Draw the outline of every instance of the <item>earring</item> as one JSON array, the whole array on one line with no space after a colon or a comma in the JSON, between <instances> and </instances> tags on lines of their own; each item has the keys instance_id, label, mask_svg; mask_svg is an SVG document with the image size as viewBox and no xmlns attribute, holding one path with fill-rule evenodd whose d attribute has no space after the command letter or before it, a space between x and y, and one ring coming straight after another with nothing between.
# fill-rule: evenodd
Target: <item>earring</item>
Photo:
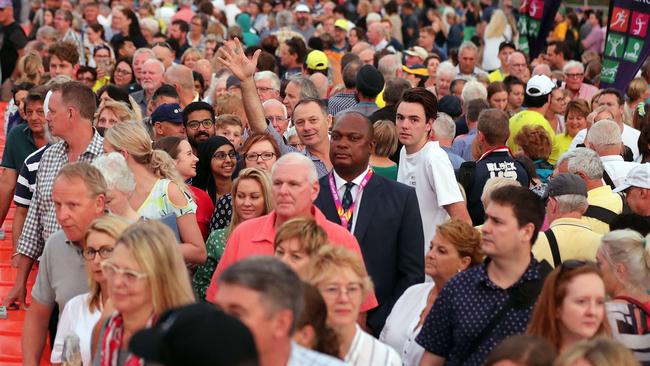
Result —
<instances>
[{"instance_id":1,"label":"earring","mask_svg":"<svg viewBox=\"0 0 650 366\"><path fill-rule=\"evenodd\" d=\"M457 271L459 274L461 271L461 270L459 267Z\"/></svg>"}]
</instances>

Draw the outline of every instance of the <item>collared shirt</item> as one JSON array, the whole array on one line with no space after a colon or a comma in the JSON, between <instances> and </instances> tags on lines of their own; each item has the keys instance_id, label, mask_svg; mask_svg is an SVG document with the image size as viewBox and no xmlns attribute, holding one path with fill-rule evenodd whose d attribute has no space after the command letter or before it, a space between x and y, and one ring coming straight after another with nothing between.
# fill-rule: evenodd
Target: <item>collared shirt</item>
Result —
<instances>
[{"instance_id":1,"label":"collared shirt","mask_svg":"<svg viewBox=\"0 0 650 366\"><path fill-rule=\"evenodd\" d=\"M470 130L467 134L461 135L455 138L452 145L452 151L459 156L467 161L473 161L474 159L472 155L472 144L477 135L477 129L475 128Z\"/></svg>"},{"instance_id":2,"label":"collared shirt","mask_svg":"<svg viewBox=\"0 0 650 366\"><path fill-rule=\"evenodd\" d=\"M446 152L454 170L454 171L458 171L458 170L464 161L465 163L465 159L464 159L453 151L451 147L440 146Z\"/></svg>"},{"instance_id":3,"label":"collared shirt","mask_svg":"<svg viewBox=\"0 0 650 366\"><path fill-rule=\"evenodd\" d=\"M3 153L1 166L8 169L17 170L21 167L26 157L33 153L37 148L33 138L32 133L27 124L19 124L12 129L7 136L5 148Z\"/></svg>"},{"instance_id":4,"label":"collared shirt","mask_svg":"<svg viewBox=\"0 0 650 366\"><path fill-rule=\"evenodd\" d=\"M37 188L26 218L16 252L35 259L41 255L47 239L50 235L60 228L55 215L54 204L52 200L52 190L55 179L61 168L69 162L68 155L68 144L64 141L60 141L46 150L42 157L39 167L36 180ZM82 154L77 157L77 161L91 162L98 156L103 153L103 139L96 130L90 143Z\"/></svg>"},{"instance_id":5,"label":"collared shirt","mask_svg":"<svg viewBox=\"0 0 650 366\"><path fill-rule=\"evenodd\" d=\"M291 346L291 353L286 366L300 366L304 365L323 366L342 366L347 364L338 359L303 347L292 341Z\"/></svg>"},{"instance_id":6,"label":"collared shirt","mask_svg":"<svg viewBox=\"0 0 650 366\"><path fill-rule=\"evenodd\" d=\"M402 366L402 361L399 355L394 349L375 338L361 329L358 324L356 327L356 332L348 351L344 358L345 362L351 365L358 366L371 366L375 365L392 366Z\"/></svg>"},{"instance_id":7,"label":"collared shirt","mask_svg":"<svg viewBox=\"0 0 650 366\"><path fill-rule=\"evenodd\" d=\"M310 152L308 147L305 147L304 151L300 151L292 146L286 144L286 143L282 137L275 129L272 124L268 124L267 128L267 132L272 136L280 148L282 155L292 152L300 153L310 158L314 164L316 168L319 179L320 178L328 174L328 170L324 162Z\"/></svg>"},{"instance_id":8,"label":"collared shirt","mask_svg":"<svg viewBox=\"0 0 650 366\"><path fill-rule=\"evenodd\" d=\"M262 255L273 255L274 251L273 245L276 232L275 224L278 215L273 210L270 214L242 222L230 235L224 252L214 272L211 283L207 290L206 299L210 301L214 299L217 289L217 278L224 270L237 261L251 256ZM315 222L324 229L332 245L340 245L356 253L363 258L360 248L356 239L353 235L340 225L330 222L318 208L312 205L312 212ZM361 311L366 311L377 306L377 301L373 291L362 305Z\"/></svg>"},{"instance_id":9,"label":"collared shirt","mask_svg":"<svg viewBox=\"0 0 650 366\"><path fill-rule=\"evenodd\" d=\"M446 359L445 365L451 366L460 365L482 365L486 357L501 341L510 336L525 332L533 311L534 303L525 308L512 308L507 311L503 321L495 325L482 344L476 349L467 349L474 339L490 322L506 303L509 296L508 289L504 289L495 284L488 276L487 269L490 259L482 264L475 266L454 276L442 289L432 307L416 340L427 351ZM539 264L531 255L531 260L526 270L512 288L521 286L526 282L540 279Z\"/></svg>"},{"instance_id":10,"label":"collared shirt","mask_svg":"<svg viewBox=\"0 0 650 366\"><path fill-rule=\"evenodd\" d=\"M45 151L51 145L47 145L42 147L31 154L26 158L19 172L14 197L14 202L19 206L27 208L30 206L32 197L36 189L36 178L40 162Z\"/></svg>"},{"instance_id":11,"label":"collared shirt","mask_svg":"<svg viewBox=\"0 0 650 366\"><path fill-rule=\"evenodd\" d=\"M623 124L623 131L621 134L622 141L624 145L630 148L633 154L634 161L638 161L640 157L639 154L638 144L638 140L640 136L640 131L630 126ZM577 147L577 145L584 143L587 133L587 128L579 131L573 139L569 148L571 150Z\"/></svg>"},{"instance_id":12,"label":"collared shirt","mask_svg":"<svg viewBox=\"0 0 650 366\"><path fill-rule=\"evenodd\" d=\"M335 115L342 111L354 106L357 104L354 93L341 92L336 94L329 98L328 103L328 114Z\"/></svg>"},{"instance_id":13,"label":"collared shirt","mask_svg":"<svg viewBox=\"0 0 650 366\"><path fill-rule=\"evenodd\" d=\"M609 176L616 187L622 184L626 177L629 171L638 166L638 163L632 162L628 162L624 161L623 157L619 155L609 155L607 156L601 156L600 159L603 164L605 170Z\"/></svg>"},{"instance_id":14,"label":"collared shirt","mask_svg":"<svg viewBox=\"0 0 650 366\"><path fill-rule=\"evenodd\" d=\"M386 39L384 39L376 45L373 46L374 50L377 52L381 51L382 50L387 47L388 47L389 43Z\"/></svg>"},{"instance_id":15,"label":"collared shirt","mask_svg":"<svg viewBox=\"0 0 650 366\"><path fill-rule=\"evenodd\" d=\"M455 68L456 73L458 78L469 80L469 78L475 78L479 76L480 75L485 75L487 78L488 74L486 72L478 67L474 67L474 68L471 74L463 74L460 70L458 64Z\"/></svg>"},{"instance_id":16,"label":"collared shirt","mask_svg":"<svg viewBox=\"0 0 650 366\"><path fill-rule=\"evenodd\" d=\"M553 221L550 226L557 241L560 256L562 261L573 259L578 259L595 261L597 251L601 241L602 235L594 232L589 223L582 219L570 218L560 218ZM532 248L532 252L535 258L540 262L545 260L554 268L553 257L547 236L542 232L540 232L536 241Z\"/></svg>"},{"instance_id":17,"label":"collared shirt","mask_svg":"<svg viewBox=\"0 0 650 366\"><path fill-rule=\"evenodd\" d=\"M577 93L573 96L572 100L582 99L587 101L591 101L592 98L595 93L598 92L598 88L592 85L583 82L580 88Z\"/></svg>"},{"instance_id":18,"label":"collared shirt","mask_svg":"<svg viewBox=\"0 0 650 366\"><path fill-rule=\"evenodd\" d=\"M623 206L622 197L618 194L614 193L610 187L604 184L603 186L592 189L588 191L588 198L587 198L589 205L598 206L612 211L618 214L622 213ZM594 218L584 216L583 219L591 225L593 231L597 233L605 234L610 231L609 224Z\"/></svg>"},{"instance_id":19,"label":"collared shirt","mask_svg":"<svg viewBox=\"0 0 650 366\"><path fill-rule=\"evenodd\" d=\"M368 166L364 171L364 172L355 178L351 182L354 184L350 191L354 204L352 220L352 224L350 232L353 233L355 228L358 215L358 211L362 197L363 191L359 192L360 185L366 175L370 169ZM348 182L342 178L338 175L334 169L332 171L334 178L338 195L340 200L342 201L346 189L345 184Z\"/></svg>"}]
</instances>

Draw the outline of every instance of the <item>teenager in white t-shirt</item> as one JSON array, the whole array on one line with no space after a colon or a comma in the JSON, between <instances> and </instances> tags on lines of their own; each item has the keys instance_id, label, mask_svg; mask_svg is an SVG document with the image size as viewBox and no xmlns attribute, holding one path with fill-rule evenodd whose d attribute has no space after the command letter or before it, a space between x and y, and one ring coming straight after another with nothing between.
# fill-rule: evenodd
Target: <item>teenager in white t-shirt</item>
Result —
<instances>
[{"instance_id":1,"label":"teenager in white t-shirt","mask_svg":"<svg viewBox=\"0 0 650 366\"><path fill-rule=\"evenodd\" d=\"M426 253L430 242L435 234L436 226L451 218L455 218L471 224L471 220L458 184L450 161L445 151L440 148L438 142L428 141L433 122L437 115L437 101L434 95L424 88L415 88L405 91L397 108L396 124L398 133L399 141L404 145L400 153L398 176L397 181L415 187L419 205L424 231L424 252Z\"/></svg>"}]
</instances>

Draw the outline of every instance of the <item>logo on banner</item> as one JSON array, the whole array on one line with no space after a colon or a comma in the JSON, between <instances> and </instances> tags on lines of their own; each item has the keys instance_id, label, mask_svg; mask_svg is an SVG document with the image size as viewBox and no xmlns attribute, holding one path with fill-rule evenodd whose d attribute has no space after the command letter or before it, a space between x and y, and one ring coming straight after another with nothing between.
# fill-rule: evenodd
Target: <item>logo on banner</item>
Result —
<instances>
[{"instance_id":1,"label":"logo on banner","mask_svg":"<svg viewBox=\"0 0 650 366\"><path fill-rule=\"evenodd\" d=\"M621 32L626 32L629 19L630 15L630 10L621 8L615 6L612 13L612 20L610 24L610 30Z\"/></svg>"},{"instance_id":2,"label":"logo on banner","mask_svg":"<svg viewBox=\"0 0 650 366\"><path fill-rule=\"evenodd\" d=\"M613 83L615 80L619 65L619 62L614 60L604 59L601 74L601 81L604 81L608 83Z\"/></svg>"},{"instance_id":3,"label":"logo on banner","mask_svg":"<svg viewBox=\"0 0 650 366\"><path fill-rule=\"evenodd\" d=\"M541 19L543 15L544 5L544 1L542 0L533 0L530 2L529 9L529 15L533 18L537 19Z\"/></svg>"},{"instance_id":4,"label":"logo on banner","mask_svg":"<svg viewBox=\"0 0 650 366\"><path fill-rule=\"evenodd\" d=\"M644 41L640 39L633 38L629 38L627 46L625 53L623 57L626 61L633 62L637 62L643 49L644 45Z\"/></svg>"},{"instance_id":5,"label":"logo on banner","mask_svg":"<svg viewBox=\"0 0 650 366\"><path fill-rule=\"evenodd\" d=\"M624 36L616 34L609 34L607 38L606 46L605 51L605 56L608 57L619 58L623 57L623 53L625 40Z\"/></svg>"},{"instance_id":6,"label":"logo on banner","mask_svg":"<svg viewBox=\"0 0 650 366\"><path fill-rule=\"evenodd\" d=\"M641 37L645 37L647 32L648 24L650 19L650 15L645 13L633 12L630 31L630 34L636 36Z\"/></svg>"}]
</instances>

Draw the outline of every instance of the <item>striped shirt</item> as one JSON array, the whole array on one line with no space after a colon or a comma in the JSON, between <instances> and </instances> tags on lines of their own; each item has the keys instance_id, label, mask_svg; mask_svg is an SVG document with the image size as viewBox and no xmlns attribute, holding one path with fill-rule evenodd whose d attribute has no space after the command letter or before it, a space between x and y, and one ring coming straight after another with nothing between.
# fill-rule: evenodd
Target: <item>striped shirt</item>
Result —
<instances>
[{"instance_id":1,"label":"striped shirt","mask_svg":"<svg viewBox=\"0 0 650 366\"><path fill-rule=\"evenodd\" d=\"M60 229L56 218L52 196L52 190L55 179L61 168L69 162L68 155L68 145L63 140L52 145L43 154L36 177L36 187L31 204L28 211L22 233L19 239L16 252L35 259L41 255L46 241L51 234ZM76 161L83 161L90 162L103 153L103 138L95 130L93 138L83 153L77 157Z\"/></svg>"},{"instance_id":2,"label":"striped shirt","mask_svg":"<svg viewBox=\"0 0 650 366\"><path fill-rule=\"evenodd\" d=\"M356 332L349 350L343 361L353 366L370 366L374 365L395 366L401 366L402 362L400 356L394 349L380 341L364 331L356 324Z\"/></svg>"},{"instance_id":3,"label":"striped shirt","mask_svg":"<svg viewBox=\"0 0 650 366\"><path fill-rule=\"evenodd\" d=\"M38 170L39 164L45 151L50 146L49 144L40 148L31 154L27 156L20 170L17 181L14 197L14 202L19 206L27 208L30 206L32 197L36 187L36 177Z\"/></svg>"}]
</instances>

